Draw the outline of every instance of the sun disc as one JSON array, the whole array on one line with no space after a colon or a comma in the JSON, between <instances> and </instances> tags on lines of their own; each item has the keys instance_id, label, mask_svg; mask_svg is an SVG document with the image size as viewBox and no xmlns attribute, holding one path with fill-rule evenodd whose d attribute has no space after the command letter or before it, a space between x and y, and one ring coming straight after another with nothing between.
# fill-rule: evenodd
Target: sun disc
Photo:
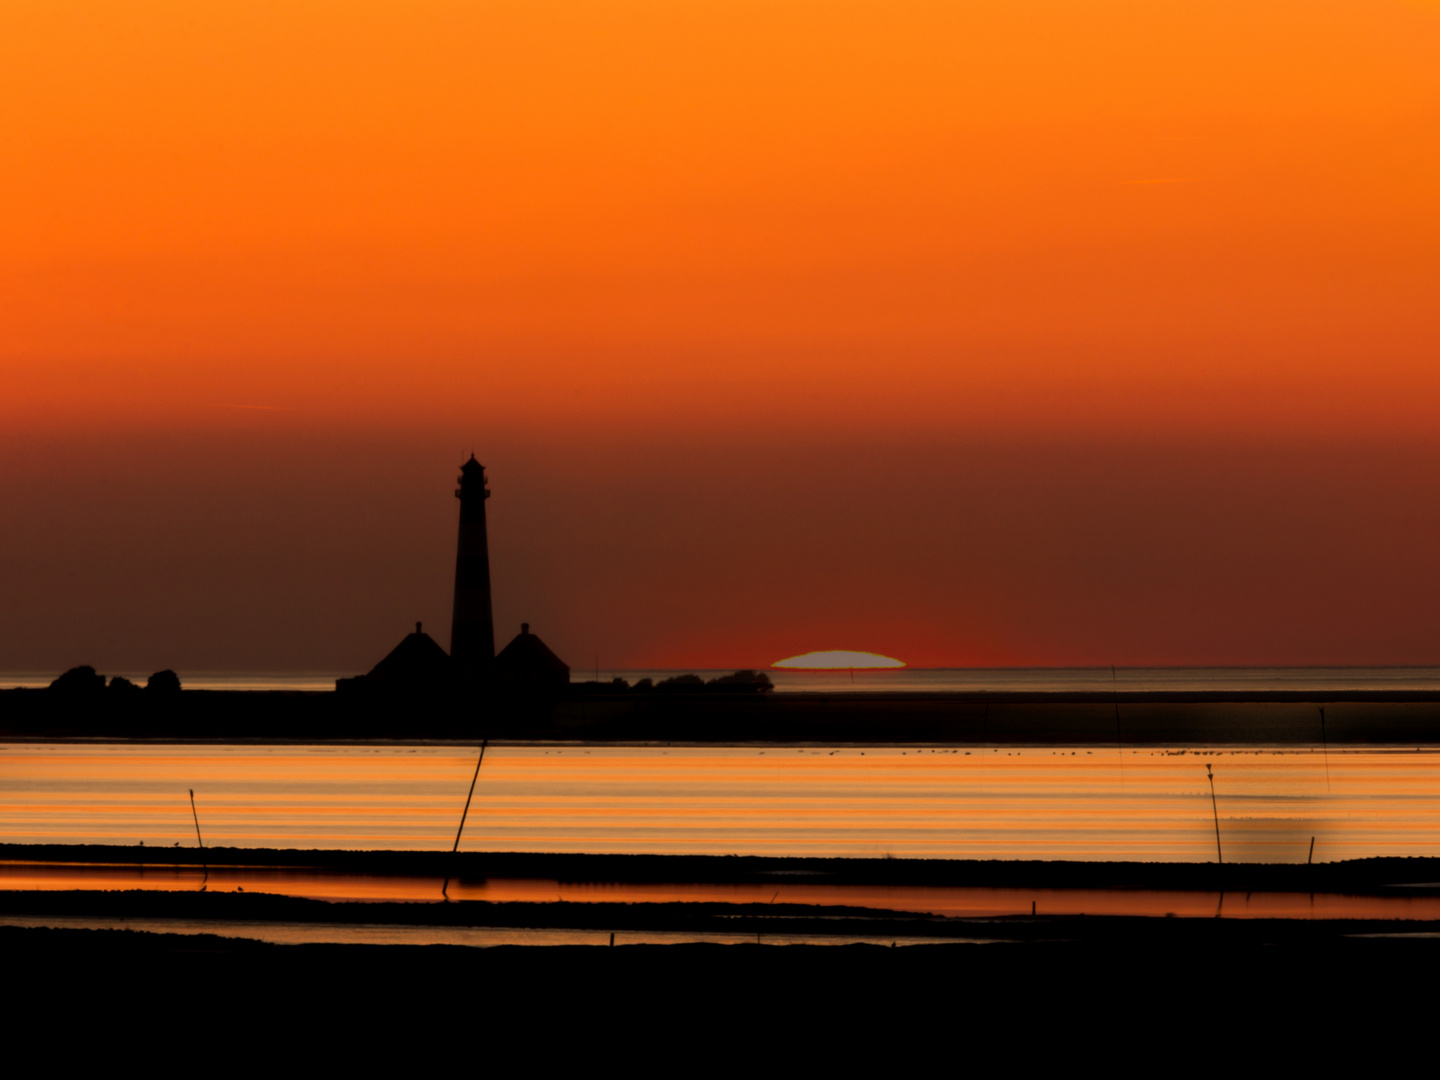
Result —
<instances>
[{"instance_id":1,"label":"sun disc","mask_svg":"<svg viewBox=\"0 0 1440 1080\"><path fill-rule=\"evenodd\" d=\"M906 667L905 663L897 659L873 653L845 650L829 650L812 652L776 661L772 664L772 668L797 669L801 670L892 669Z\"/></svg>"}]
</instances>

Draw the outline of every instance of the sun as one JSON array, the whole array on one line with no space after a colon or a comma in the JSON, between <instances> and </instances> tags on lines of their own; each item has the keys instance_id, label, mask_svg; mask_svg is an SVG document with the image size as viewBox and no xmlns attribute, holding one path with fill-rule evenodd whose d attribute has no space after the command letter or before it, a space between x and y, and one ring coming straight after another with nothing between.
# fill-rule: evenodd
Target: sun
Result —
<instances>
[{"instance_id":1,"label":"sun","mask_svg":"<svg viewBox=\"0 0 1440 1080\"><path fill-rule=\"evenodd\" d=\"M812 652L776 661L772 664L773 668L808 670L865 669L895 669L907 666L901 660L873 653L845 650L831 650Z\"/></svg>"}]
</instances>

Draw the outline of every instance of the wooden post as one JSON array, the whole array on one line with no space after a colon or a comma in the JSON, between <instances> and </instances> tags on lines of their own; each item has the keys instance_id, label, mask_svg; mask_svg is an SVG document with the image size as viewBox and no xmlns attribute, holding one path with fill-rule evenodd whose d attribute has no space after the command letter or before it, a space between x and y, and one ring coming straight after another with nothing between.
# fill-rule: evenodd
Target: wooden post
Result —
<instances>
[{"instance_id":1,"label":"wooden post","mask_svg":"<svg viewBox=\"0 0 1440 1080\"><path fill-rule=\"evenodd\" d=\"M488 742L488 738L483 741L470 787L452 850L452 856L456 854L475 788L483 758ZM448 872L442 890L442 896L448 900L448 886L451 876Z\"/></svg>"},{"instance_id":2,"label":"wooden post","mask_svg":"<svg viewBox=\"0 0 1440 1080\"><path fill-rule=\"evenodd\" d=\"M204 847L200 829L198 822L198 815L195 805L193 789L189 789L189 795L192 808L192 813L197 835L197 842L202 855L202 867L204 870L204 875L203 882L208 883L208 863L204 856Z\"/></svg>"},{"instance_id":3,"label":"wooden post","mask_svg":"<svg viewBox=\"0 0 1440 1080\"><path fill-rule=\"evenodd\" d=\"M1309 848L1309 854L1307 857L1307 866L1311 865L1313 860L1313 853L1315 842L1315 837L1312 836Z\"/></svg>"},{"instance_id":4,"label":"wooden post","mask_svg":"<svg viewBox=\"0 0 1440 1080\"><path fill-rule=\"evenodd\" d=\"M1212 797L1212 812L1214 816L1215 833L1217 844L1217 865L1223 865L1223 859L1218 822L1218 807L1215 794L1213 774L1210 763L1206 763L1207 777L1209 779Z\"/></svg>"}]
</instances>

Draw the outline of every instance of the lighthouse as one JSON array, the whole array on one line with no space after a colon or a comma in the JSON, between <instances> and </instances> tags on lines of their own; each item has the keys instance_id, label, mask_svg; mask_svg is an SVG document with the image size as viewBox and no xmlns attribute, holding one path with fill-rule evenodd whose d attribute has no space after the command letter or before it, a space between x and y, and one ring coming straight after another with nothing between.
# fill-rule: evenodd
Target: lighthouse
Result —
<instances>
[{"instance_id":1,"label":"lighthouse","mask_svg":"<svg viewBox=\"0 0 1440 1080\"><path fill-rule=\"evenodd\" d=\"M460 500L460 514L450 655L462 671L479 671L487 668L493 663L495 656L491 590L486 521L486 501L490 496L483 467L473 455L462 466L456 497Z\"/></svg>"}]
</instances>

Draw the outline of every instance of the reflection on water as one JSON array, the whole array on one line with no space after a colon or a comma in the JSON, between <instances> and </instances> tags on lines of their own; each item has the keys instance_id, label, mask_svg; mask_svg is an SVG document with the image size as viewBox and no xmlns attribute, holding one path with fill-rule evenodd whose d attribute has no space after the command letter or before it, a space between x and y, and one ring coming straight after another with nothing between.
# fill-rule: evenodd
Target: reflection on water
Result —
<instances>
[{"instance_id":1,"label":"reflection on water","mask_svg":"<svg viewBox=\"0 0 1440 1080\"><path fill-rule=\"evenodd\" d=\"M795 904L856 907L964 918L990 918L1023 915L1106 915L1255 918L1440 920L1440 895L1380 896L1278 892L1219 892L1129 889L1060 889L855 885L787 881L730 884L572 883L552 880L491 878L480 880L452 879L448 889L449 899L496 902L639 903L700 902L742 904ZM349 874L309 869L225 868L203 872L200 866L174 867L0 863L0 890L118 890L191 891L264 893L333 901L441 902L441 878Z\"/></svg>"},{"instance_id":2,"label":"reflection on water","mask_svg":"<svg viewBox=\"0 0 1440 1080\"><path fill-rule=\"evenodd\" d=\"M1216 849L1204 761L1214 762L1225 861L1304 862L1314 835L1316 862L1374 855L1440 855L1440 755L1433 751L1351 750L1327 755L1316 750L1124 751L1106 750L895 748L496 746L487 754L464 835L466 851L613 852L1193 861L1213 861ZM445 746L53 745L0 743L0 842L195 845L186 790L194 787L206 843L216 846L448 850L474 767L474 750Z\"/></svg>"}]
</instances>

